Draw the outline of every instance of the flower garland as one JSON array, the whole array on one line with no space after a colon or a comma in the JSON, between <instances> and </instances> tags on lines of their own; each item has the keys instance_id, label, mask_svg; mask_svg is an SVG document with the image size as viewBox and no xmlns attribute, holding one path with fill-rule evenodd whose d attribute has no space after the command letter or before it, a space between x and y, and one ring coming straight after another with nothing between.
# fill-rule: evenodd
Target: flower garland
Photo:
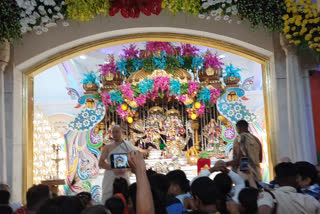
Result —
<instances>
[{"instance_id":1,"label":"flower garland","mask_svg":"<svg viewBox=\"0 0 320 214\"><path fill-rule=\"evenodd\" d=\"M5 41L6 40L13 41L13 40L21 38L21 34L20 30L21 26L19 18L19 15L22 11L15 1L0 1L0 43Z\"/></svg>"},{"instance_id":2,"label":"flower garland","mask_svg":"<svg viewBox=\"0 0 320 214\"><path fill-rule=\"evenodd\" d=\"M264 1L258 0L239 0L237 5L238 7L238 14L241 19L246 19L250 22L252 27L255 28L259 26L262 26L267 29L272 31L276 31L280 32L282 30L283 26L282 16L285 14L286 8L286 3L282 0L262 0Z\"/></svg>"},{"instance_id":3,"label":"flower garland","mask_svg":"<svg viewBox=\"0 0 320 214\"><path fill-rule=\"evenodd\" d=\"M110 1L110 9L109 14L110 16L114 16L120 11L121 11L121 15L125 18L137 18L140 16L140 12L147 16L148 16L152 15L150 14L159 15L161 11L162 10L161 5L162 0L151 0L153 1L147 0L129 0L131 1L123 0L112 0L114 1Z\"/></svg>"},{"instance_id":4,"label":"flower garland","mask_svg":"<svg viewBox=\"0 0 320 214\"><path fill-rule=\"evenodd\" d=\"M290 44L306 46L319 52L320 52L320 15L317 10L317 5L305 0L300 0L296 2L292 0L286 0L287 11L285 15L283 15L284 25L283 31Z\"/></svg>"},{"instance_id":5,"label":"flower garland","mask_svg":"<svg viewBox=\"0 0 320 214\"><path fill-rule=\"evenodd\" d=\"M48 32L48 28L52 27L57 26L57 21L64 20L66 11L65 1L61 0L45 0L41 1L29 0L16 0L19 7L23 9L21 13L20 12L21 33L25 33L29 31L35 31L37 35L41 35L44 32ZM62 26L69 26L69 23L64 21Z\"/></svg>"},{"instance_id":6,"label":"flower garland","mask_svg":"<svg viewBox=\"0 0 320 214\"><path fill-rule=\"evenodd\" d=\"M237 16L238 14L238 9L237 4L238 0L204 0L201 6L201 12L198 16L202 19L206 18L207 20L211 19L211 15L217 21L221 20L222 19L230 24L232 21L231 17L233 16ZM242 22L238 20L237 23L239 24Z\"/></svg>"},{"instance_id":7,"label":"flower garland","mask_svg":"<svg viewBox=\"0 0 320 214\"><path fill-rule=\"evenodd\" d=\"M120 86L120 89L116 89L109 92L101 92L102 101L106 107L112 111L116 110L118 114L123 120L127 119L135 114L138 107L144 106L148 99L154 100L158 98L162 98L166 97L169 99L176 99L186 105L189 117L199 116L205 113L205 109L213 106L217 101L220 96L221 89L201 87L199 82L191 82L184 83L172 78L160 76L158 76L151 78L146 78L139 83L131 84L127 82Z\"/></svg>"},{"instance_id":8,"label":"flower garland","mask_svg":"<svg viewBox=\"0 0 320 214\"><path fill-rule=\"evenodd\" d=\"M169 11L173 13L175 15L179 12L184 11L182 12L192 14L194 15L198 15L199 11L200 11L201 5L199 0L163 0L162 3L162 8L166 8L167 7Z\"/></svg>"},{"instance_id":9,"label":"flower garland","mask_svg":"<svg viewBox=\"0 0 320 214\"><path fill-rule=\"evenodd\" d=\"M106 15L109 13L109 9L110 5L109 4L109 0L66 0L68 18L79 21L88 21L92 19L98 15L102 13L102 14Z\"/></svg>"}]
</instances>

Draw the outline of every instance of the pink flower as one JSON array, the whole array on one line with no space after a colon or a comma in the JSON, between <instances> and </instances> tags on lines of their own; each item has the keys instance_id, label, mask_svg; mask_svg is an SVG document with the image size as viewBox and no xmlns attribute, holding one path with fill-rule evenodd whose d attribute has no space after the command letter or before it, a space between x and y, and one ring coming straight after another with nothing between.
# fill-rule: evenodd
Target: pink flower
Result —
<instances>
[{"instance_id":1,"label":"pink flower","mask_svg":"<svg viewBox=\"0 0 320 214\"><path fill-rule=\"evenodd\" d=\"M112 107L113 104L110 98L111 98L110 94L109 94L105 92L103 92L102 94L101 92L102 100L103 104L108 108L108 105L111 105Z\"/></svg>"},{"instance_id":2,"label":"pink flower","mask_svg":"<svg viewBox=\"0 0 320 214\"><path fill-rule=\"evenodd\" d=\"M129 48L127 48L123 49L124 55L124 56L126 59L136 57L134 58L138 58L139 51L136 47L136 45L132 44L130 44Z\"/></svg>"},{"instance_id":3,"label":"pink flower","mask_svg":"<svg viewBox=\"0 0 320 214\"><path fill-rule=\"evenodd\" d=\"M210 51L207 51L206 55L204 57L204 62L203 64L205 69L208 69L206 68L211 67L217 70L221 70L223 65L224 65L224 63L220 61L220 60L217 55L217 54L214 55L214 57Z\"/></svg>"},{"instance_id":4,"label":"pink flower","mask_svg":"<svg viewBox=\"0 0 320 214\"><path fill-rule=\"evenodd\" d=\"M117 109L116 110L118 114L121 118L123 121L124 121L126 117L127 117L129 113L126 111L122 109L121 105L118 105Z\"/></svg>"},{"instance_id":5,"label":"pink flower","mask_svg":"<svg viewBox=\"0 0 320 214\"><path fill-rule=\"evenodd\" d=\"M146 96L141 94L135 99L135 100L138 106L143 106L146 102Z\"/></svg>"},{"instance_id":6,"label":"pink flower","mask_svg":"<svg viewBox=\"0 0 320 214\"><path fill-rule=\"evenodd\" d=\"M158 92L160 90L163 92L167 90L169 90L169 88L170 78L168 77L157 76L153 78L154 82L153 89L154 92Z\"/></svg>"},{"instance_id":7,"label":"pink flower","mask_svg":"<svg viewBox=\"0 0 320 214\"><path fill-rule=\"evenodd\" d=\"M199 115L203 115L205 112L205 108L206 108L204 104L201 102L201 106L197 111L198 116Z\"/></svg>"},{"instance_id":8,"label":"pink flower","mask_svg":"<svg viewBox=\"0 0 320 214\"><path fill-rule=\"evenodd\" d=\"M187 99L185 95L183 95L179 97L178 100L179 102L183 102L183 104L186 100Z\"/></svg>"},{"instance_id":9,"label":"pink flower","mask_svg":"<svg viewBox=\"0 0 320 214\"><path fill-rule=\"evenodd\" d=\"M193 94L194 92L198 91L199 87L199 83L197 82L189 82L189 86L188 91L189 95Z\"/></svg>"},{"instance_id":10,"label":"pink flower","mask_svg":"<svg viewBox=\"0 0 320 214\"><path fill-rule=\"evenodd\" d=\"M114 60L114 58L115 57L111 56L111 61L109 63L103 64L99 64L100 68L101 75L106 76L104 75L108 75L111 71L112 74L116 74L117 72L117 66Z\"/></svg>"},{"instance_id":11,"label":"pink flower","mask_svg":"<svg viewBox=\"0 0 320 214\"><path fill-rule=\"evenodd\" d=\"M220 97L220 91L221 93L220 89L213 88L215 89L210 89L210 102L212 103L216 103L218 98Z\"/></svg>"},{"instance_id":12,"label":"pink flower","mask_svg":"<svg viewBox=\"0 0 320 214\"><path fill-rule=\"evenodd\" d=\"M196 52L200 50L194 46L193 46L189 44L182 44L181 47L182 51L182 55L185 56L192 56L196 55Z\"/></svg>"},{"instance_id":13,"label":"pink flower","mask_svg":"<svg viewBox=\"0 0 320 214\"><path fill-rule=\"evenodd\" d=\"M127 82L127 83L120 86L121 91L126 99L132 100L134 97L134 92L130 84L130 83Z\"/></svg>"},{"instance_id":14,"label":"pink flower","mask_svg":"<svg viewBox=\"0 0 320 214\"><path fill-rule=\"evenodd\" d=\"M175 55L175 51L173 47L171 46L169 42L148 42L146 45L146 49L149 57L152 53L159 52L157 51L164 52L164 50L167 54L168 55Z\"/></svg>"}]
</instances>

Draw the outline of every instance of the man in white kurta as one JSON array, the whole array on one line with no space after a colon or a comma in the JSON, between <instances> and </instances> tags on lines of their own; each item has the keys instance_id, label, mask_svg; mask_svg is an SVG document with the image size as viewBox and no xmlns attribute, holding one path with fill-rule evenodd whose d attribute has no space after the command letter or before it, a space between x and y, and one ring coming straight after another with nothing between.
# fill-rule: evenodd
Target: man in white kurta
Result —
<instances>
[{"instance_id":1,"label":"man in white kurta","mask_svg":"<svg viewBox=\"0 0 320 214\"><path fill-rule=\"evenodd\" d=\"M129 174L130 170L128 169L112 169L110 163L111 163L110 158L111 154L118 153L127 153L136 150L136 149L131 143L131 142L123 140L123 138L122 131L120 126L117 125L113 127L112 132L113 142L107 145L105 145L102 151L101 156L99 162L99 167L105 169L104 176L102 184L102 203L104 204L106 200L110 198L112 196L113 190L113 183L115 178L118 177L122 177L128 180L129 182Z\"/></svg>"}]
</instances>

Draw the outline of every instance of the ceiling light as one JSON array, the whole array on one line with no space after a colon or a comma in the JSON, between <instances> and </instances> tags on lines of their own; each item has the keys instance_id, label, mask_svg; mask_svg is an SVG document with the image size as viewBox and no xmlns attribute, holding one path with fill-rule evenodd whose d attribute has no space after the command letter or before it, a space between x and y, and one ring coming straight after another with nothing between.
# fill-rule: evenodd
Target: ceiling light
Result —
<instances>
[{"instance_id":1,"label":"ceiling light","mask_svg":"<svg viewBox=\"0 0 320 214\"><path fill-rule=\"evenodd\" d=\"M82 59L86 59L88 57L85 55L80 55L81 60Z\"/></svg>"},{"instance_id":2,"label":"ceiling light","mask_svg":"<svg viewBox=\"0 0 320 214\"><path fill-rule=\"evenodd\" d=\"M225 58L226 56L222 54L223 55L219 55L219 58Z\"/></svg>"}]
</instances>

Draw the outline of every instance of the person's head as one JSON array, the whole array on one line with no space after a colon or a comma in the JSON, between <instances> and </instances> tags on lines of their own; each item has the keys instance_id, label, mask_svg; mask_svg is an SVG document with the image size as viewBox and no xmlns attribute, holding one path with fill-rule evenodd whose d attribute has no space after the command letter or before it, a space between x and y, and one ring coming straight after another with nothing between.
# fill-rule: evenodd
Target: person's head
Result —
<instances>
[{"instance_id":1,"label":"person's head","mask_svg":"<svg viewBox=\"0 0 320 214\"><path fill-rule=\"evenodd\" d=\"M250 188L245 188L241 190L238 197L239 201L239 209L241 214L253 214L257 213L258 208L257 203L259 193L257 189L249 187Z\"/></svg>"},{"instance_id":2,"label":"person's head","mask_svg":"<svg viewBox=\"0 0 320 214\"><path fill-rule=\"evenodd\" d=\"M217 190L216 184L210 178L206 177L200 177L193 182L191 186L191 193L193 197L195 206L198 210L202 211L206 211L206 207L211 206L216 206L217 196L218 191Z\"/></svg>"},{"instance_id":3,"label":"person's head","mask_svg":"<svg viewBox=\"0 0 320 214\"><path fill-rule=\"evenodd\" d=\"M170 187L169 185L168 193L169 195L178 196L176 195L184 194L190 190L189 181L186 177L185 173L181 170L175 170L171 171L166 175L169 181Z\"/></svg>"},{"instance_id":4,"label":"person's head","mask_svg":"<svg viewBox=\"0 0 320 214\"><path fill-rule=\"evenodd\" d=\"M27 206L28 210L37 211L38 211L40 207L47 199L51 198L51 193L48 186L47 185L39 184L40 185L35 185L28 189L26 196L27 202Z\"/></svg>"},{"instance_id":5,"label":"person's head","mask_svg":"<svg viewBox=\"0 0 320 214\"><path fill-rule=\"evenodd\" d=\"M9 205L10 195L10 193L8 191L4 190L0 190L0 205Z\"/></svg>"},{"instance_id":6,"label":"person's head","mask_svg":"<svg viewBox=\"0 0 320 214\"><path fill-rule=\"evenodd\" d=\"M13 212L12 208L8 205L1 205L0 208L0 213L3 214L12 214Z\"/></svg>"},{"instance_id":7,"label":"person's head","mask_svg":"<svg viewBox=\"0 0 320 214\"><path fill-rule=\"evenodd\" d=\"M225 195L229 194L231 192L232 188L232 181L229 175L225 173L219 173L219 174L215 176L214 181L216 183L217 187L219 190L219 192Z\"/></svg>"},{"instance_id":8,"label":"person's head","mask_svg":"<svg viewBox=\"0 0 320 214\"><path fill-rule=\"evenodd\" d=\"M87 192L81 192L76 195L79 199L83 205L83 207L89 207L94 205L94 203L92 199L91 193Z\"/></svg>"},{"instance_id":9,"label":"person's head","mask_svg":"<svg viewBox=\"0 0 320 214\"><path fill-rule=\"evenodd\" d=\"M115 178L113 185L113 194L121 193L126 199L127 200L128 200L129 194L129 188L127 180L125 178L119 177L121 178Z\"/></svg>"},{"instance_id":10,"label":"person's head","mask_svg":"<svg viewBox=\"0 0 320 214\"><path fill-rule=\"evenodd\" d=\"M282 162L287 163L291 162L291 159L288 157L282 157L281 159L280 157L280 162L278 163L284 163Z\"/></svg>"},{"instance_id":11,"label":"person's head","mask_svg":"<svg viewBox=\"0 0 320 214\"><path fill-rule=\"evenodd\" d=\"M48 199L40 208L39 212L36 214L78 214L85 208L82 204L79 198L75 196L60 196L50 199Z\"/></svg>"},{"instance_id":12,"label":"person's head","mask_svg":"<svg viewBox=\"0 0 320 214\"><path fill-rule=\"evenodd\" d=\"M298 177L298 184L300 188L306 188L311 185L315 184L317 181L317 172L316 167L312 164L308 162L304 161L299 161L301 162L296 162L295 165L298 171L299 176Z\"/></svg>"},{"instance_id":13,"label":"person's head","mask_svg":"<svg viewBox=\"0 0 320 214\"><path fill-rule=\"evenodd\" d=\"M8 192L10 192L10 188L8 184L0 183L0 190L4 190Z\"/></svg>"},{"instance_id":14,"label":"person's head","mask_svg":"<svg viewBox=\"0 0 320 214\"><path fill-rule=\"evenodd\" d=\"M125 206L121 198L117 196L114 196L110 198L105 202L105 208L109 210L113 214L123 214L124 212Z\"/></svg>"},{"instance_id":15,"label":"person's head","mask_svg":"<svg viewBox=\"0 0 320 214\"><path fill-rule=\"evenodd\" d=\"M96 205L94 206L85 208L80 214L109 214L107 209L102 205Z\"/></svg>"},{"instance_id":16,"label":"person's head","mask_svg":"<svg viewBox=\"0 0 320 214\"><path fill-rule=\"evenodd\" d=\"M115 125L112 129L112 135L115 141L121 141L122 139L122 130L120 126L119 125Z\"/></svg>"},{"instance_id":17,"label":"person's head","mask_svg":"<svg viewBox=\"0 0 320 214\"><path fill-rule=\"evenodd\" d=\"M238 133L240 134L244 132L249 132L249 128L248 130L249 125L247 121L243 120L241 120L237 122L236 127Z\"/></svg>"},{"instance_id":18,"label":"person's head","mask_svg":"<svg viewBox=\"0 0 320 214\"><path fill-rule=\"evenodd\" d=\"M280 163L275 166L275 175L276 173L275 179L276 183L277 183L281 186L291 186L296 188L297 186L297 181L298 171L296 167L293 163Z\"/></svg>"}]
</instances>

